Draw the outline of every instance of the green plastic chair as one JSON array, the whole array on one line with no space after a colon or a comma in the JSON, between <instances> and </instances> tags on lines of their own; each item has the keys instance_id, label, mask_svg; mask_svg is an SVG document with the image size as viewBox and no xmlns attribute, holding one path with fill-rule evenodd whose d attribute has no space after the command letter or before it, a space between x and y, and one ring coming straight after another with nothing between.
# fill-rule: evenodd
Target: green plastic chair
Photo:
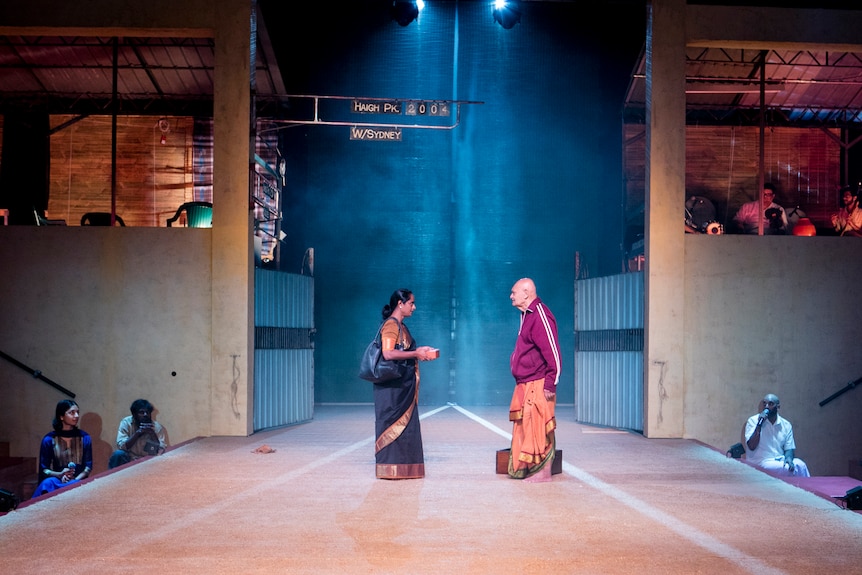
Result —
<instances>
[{"instance_id":1,"label":"green plastic chair","mask_svg":"<svg viewBox=\"0 0 862 575\"><path fill-rule=\"evenodd\" d=\"M172 223L177 221L182 213L186 211L186 223L187 227L204 228L212 228L212 210L213 204L209 202L194 201L182 204L171 218L167 219L167 227L172 227Z\"/></svg>"}]
</instances>

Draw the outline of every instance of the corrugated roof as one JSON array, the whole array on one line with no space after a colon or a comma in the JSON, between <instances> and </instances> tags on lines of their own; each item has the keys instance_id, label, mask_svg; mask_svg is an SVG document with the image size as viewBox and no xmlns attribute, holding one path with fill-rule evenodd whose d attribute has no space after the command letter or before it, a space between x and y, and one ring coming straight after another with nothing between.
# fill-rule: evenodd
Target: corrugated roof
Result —
<instances>
[{"instance_id":1,"label":"corrugated roof","mask_svg":"<svg viewBox=\"0 0 862 575\"><path fill-rule=\"evenodd\" d=\"M115 73L118 113L212 116L214 58L214 40L210 38L166 38L160 37L130 38L45 36L0 36L0 110L37 106L46 108L50 113L79 114L108 113L112 111ZM280 75L264 26L258 21L258 43L255 50L255 67L256 95L263 105L274 96L285 94Z\"/></svg>"},{"instance_id":2,"label":"corrugated roof","mask_svg":"<svg viewBox=\"0 0 862 575\"><path fill-rule=\"evenodd\" d=\"M858 126L862 123L862 53L803 50L755 50L688 47L686 51L686 110L688 123L743 124L759 121L761 106L761 82L763 86L764 109L768 111L771 125L823 125L835 127ZM643 52L632 76L625 103L627 121L642 120L645 100L645 78L646 62Z\"/></svg>"}]
</instances>

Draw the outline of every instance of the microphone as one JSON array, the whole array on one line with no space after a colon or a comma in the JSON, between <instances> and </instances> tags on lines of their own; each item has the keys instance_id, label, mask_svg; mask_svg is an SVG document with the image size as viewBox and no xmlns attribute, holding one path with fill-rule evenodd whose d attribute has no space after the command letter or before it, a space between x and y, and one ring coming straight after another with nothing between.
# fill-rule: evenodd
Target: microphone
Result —
<instances>
[{"instance_id":1,"label":"microphone","mask_svg":"<svg viewBox=\"0 0 862 575\"><path fill-rule=\"evenodd\" d=\"M68 469L69 469L74 472L76 469L76 464L73 462L71 462L67 465Z\"/></svg>"},{"instance_id":2,"label":"microphone","mask_svg":"<svg viewBox=\"0 0 862 575\"><path fill-rule=\"evenodd\" d=\"M767 407L759 414L759 420L767 419L769 415L770 411Z\"/></svg>"}]
</instances>

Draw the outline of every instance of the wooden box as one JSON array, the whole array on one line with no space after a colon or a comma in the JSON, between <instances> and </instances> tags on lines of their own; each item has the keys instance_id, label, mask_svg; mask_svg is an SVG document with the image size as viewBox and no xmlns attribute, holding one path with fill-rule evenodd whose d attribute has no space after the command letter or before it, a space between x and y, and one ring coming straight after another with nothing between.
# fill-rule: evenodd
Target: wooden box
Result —
<instances>
[{"instance_id":1,"label":"wooden box","mask_svg":"<svg viewBox=\"0 0 862 575\"><path fill-rule=\"evenodd\" d=\"M508 474L508 464L510 449L508 448L496 451L496 474ZM551 471L553 475L562 473L562 450L555 450L555 457L552 463Z\"/></svg>"}]
</instances>

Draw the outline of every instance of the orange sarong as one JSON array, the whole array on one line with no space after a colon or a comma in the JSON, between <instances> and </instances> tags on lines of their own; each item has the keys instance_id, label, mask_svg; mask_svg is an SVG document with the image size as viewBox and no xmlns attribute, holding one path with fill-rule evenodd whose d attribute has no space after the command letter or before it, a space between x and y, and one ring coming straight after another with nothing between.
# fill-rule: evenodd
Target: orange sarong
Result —
<instances>
[{"instance_id":1,"label":"orange sarong","mask_svg":"<svg viewBox=\"0 0 862 575\"><path fill-rule=\"evenodd\" d=\"M510 406L509 420L513 422L512 442L509 459L508 473L512 478L523 479L536 473L552 463L555 455L555 399L550 401L545 399L543 390L544 379L523 383L518 383L515 388Z\"/></svg>"}]
</instances>

